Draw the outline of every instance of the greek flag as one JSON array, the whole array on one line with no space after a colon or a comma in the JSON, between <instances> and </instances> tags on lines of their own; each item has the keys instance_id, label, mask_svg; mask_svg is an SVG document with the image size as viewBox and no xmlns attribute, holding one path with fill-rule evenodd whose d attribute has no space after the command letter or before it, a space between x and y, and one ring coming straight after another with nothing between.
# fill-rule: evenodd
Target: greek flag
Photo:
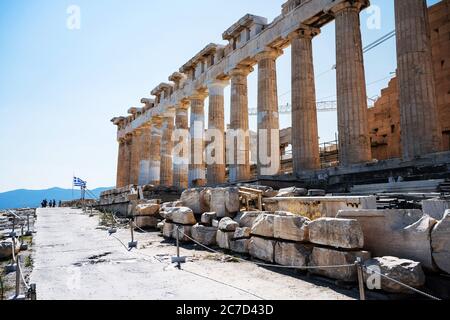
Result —
<instances>
[{"instance_id":1,"label":"greek flag","mask_svg":"<svg viewBox=\"0 0 450 320\"><path fill-rule=\"evenodd\" d=\"M87 184L88 183L79 178L75 177L73 179L73 185L79 187L86 187Z\"/></svg>"}]
</instances>

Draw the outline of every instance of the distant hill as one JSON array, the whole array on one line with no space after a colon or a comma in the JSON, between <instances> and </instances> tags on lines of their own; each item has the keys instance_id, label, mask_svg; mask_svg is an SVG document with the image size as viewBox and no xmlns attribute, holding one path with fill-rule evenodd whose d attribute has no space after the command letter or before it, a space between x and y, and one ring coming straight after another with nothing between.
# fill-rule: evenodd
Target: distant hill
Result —
<instances>
[{"instance_id":1,"label":"distant hill","mask_svg":"<svg viewBox=\"0 0 450 320\"><path fill-rule=\"evenodd\" d=\"M39 207L42 200L45 199L51 200L55 199L58 203L59 200L66 201L64 200L80 199L80 190L73 190L73 198L72 195L72 189L51 188L46 190L26 190L24 189L11 191L3 193L0 193L0 209L10 209L28 207L34 208ZM90 191L97 197L99 197L100 193L106 190L112 189L111 187L109 188L98 188ZM90 198L87 194L86 198Z\"/></svg>"}]
</instances>

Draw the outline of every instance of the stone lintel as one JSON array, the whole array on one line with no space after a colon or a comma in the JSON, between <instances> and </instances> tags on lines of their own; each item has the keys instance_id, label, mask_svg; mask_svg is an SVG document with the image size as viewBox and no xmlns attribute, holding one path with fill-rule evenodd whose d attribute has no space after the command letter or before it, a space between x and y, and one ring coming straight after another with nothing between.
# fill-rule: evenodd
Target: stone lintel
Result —
<instances>
[{"instance_id":1,"label":"stone lintel","mask_svg":"<svg viewBox=\"0 0 450 320\"><path fill-rule=\"evenodd\" d=\"M370 6L370 1L368 0L347 0L345 1L340 3L336 5L337 4L332 4L326 8L325 9L324 11L335 16L337 14L343 10L346 9L352 9L360 11Z\"/></svg>"},{"instance_id":2,"label":"stone lintel","mask_svg":"<svg viewBox=\"0 0 450 320\"><path fill-rule=\"evenodd\" d=\"M230 40L235 38L239 36L241 32L245 29L251 29L251 27L255 25L265 26L269 23L268 22L267 18L250 14L247 14L243 17L224 32L222 36L223 40Z\"/></svg>"},{"instance_id":3,"label":"stone lintel","mask_svg":"<svg viewBox=\"0 0 450 320\"><path fill-rule=\"evenodd\" d=\"M218 44L210 43L179 69L180 74L181 73L188 74L190 70L195 70L196 66L200 63L205 61L209 56L214 56L219 49L223 48L223 46Z\"/></svg>"},{"instance_id":4,"label":"stone lintel","mask_svg":"<svg viewBox=\"0 0 450 320\"><path fill-rule=\"evenodd\" d=\"M316 28L301 24L298 30L296 30L290 34L289 34L288 38L291 40L295 38L313 38L321 33L321 30L318 28Z\"/></svg>"},{"instance_id":5,"label":"stone lintel","mask_svg":"<svg viewBox=\"0 0 450 320\"><path fill-rule=\"evenodd\" d=\"M167 97L167 93L170 93L173 89L173 85L169 83L161 83L155 88L151 91L151 94L155 96L160 96L163 91L166 95Z\"/></svg>"}]
</instances>

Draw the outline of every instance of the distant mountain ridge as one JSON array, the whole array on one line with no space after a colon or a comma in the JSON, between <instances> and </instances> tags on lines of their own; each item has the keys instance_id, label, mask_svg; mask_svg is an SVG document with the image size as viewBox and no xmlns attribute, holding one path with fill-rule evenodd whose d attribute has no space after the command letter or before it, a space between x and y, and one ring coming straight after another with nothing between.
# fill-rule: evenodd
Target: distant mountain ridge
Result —
<instances>
[{"instance_id":1,"label":"distant mountain ridge","mask_svg":"<svg viewBox=\"0 0 450 320\"><path fill-rule=\"evenodd\" d=\"M0 193L0 209L6 209L23 208L27 207L34 208L39 207L42 200L44 199L60 201L65 201L80 198L80 190L65 189L59 188L50 188L52 189L40 190L31 190L21 189ZM107 188L98 188L90 191L97 197L99 197L101 192L112 189L112 186ZM90 198L87 194L86 198Z\"/></svg>"}]
</instances>

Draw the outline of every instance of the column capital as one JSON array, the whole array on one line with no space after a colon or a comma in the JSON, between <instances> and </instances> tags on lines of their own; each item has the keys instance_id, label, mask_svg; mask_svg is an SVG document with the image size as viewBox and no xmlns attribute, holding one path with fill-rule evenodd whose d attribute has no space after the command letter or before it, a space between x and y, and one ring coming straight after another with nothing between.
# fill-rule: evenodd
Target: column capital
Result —
<instances>
[{"instance_id":1,"label":"column capital","mask_svg":"<svg viewBox=\"0 0 450 320\"><path fill-rule=\"evenodd\" d=\"M162 124L162 117L158 116L154 116L153 118L152 116L151 122L153 127L160 127Z\"/></svg>"},{"instance_id":2,"label":"column capital","mask_svg":"<svg viewBox=\"0 0 450 320\"><path fill-rule=\"evenodd\" d=\"M259 62L262 60L269 59L276 59L283 54L283 50L279 49L270 48L266 48L265 50L260 52L256 54L254 58Z\"/></svg>"},{"instance_id":3,"label":"column capital","mask_svg":"<svg viewBox=\"0 0 450 320\"><path fill-rule=\"evenodd\" d=\"M230 71L229 74L231 77L242 76L247 76L252 72L254 71L254 68L250 66L238 66Z\"/></svg>"},{"instance_id":4,"label":"column capital","mask_svg":"<svg viewBox=\"0 0 450 320\"><path fill-rule=\"evenodd\" d=\"M175 107L176 111L181 110L188 110L190 106L190 100L186 98L185 98L175 105Z\"/></svg>"},{"instance_id":5,"label":"column capital","mask_svg":"<svg viewBox=\"0 0 450 320\"><path fill-rule=\"evenodd\" d=\"M353 10L358 11L358 13L362 10L370 6L370 1L368 0L346 0L346 1L339 4L331 7L326 10L329 13L335 16L344 10Z\"/></svg>"},{"instance_id":6,"label":"column capital","mask_svg":"<svg viewBox=\"0 0 450 320\"><path fill-rule=\"evenodd\" d=\"M229 84L229 80L217 79L211 79L213 80L209 80L207 84L208 90L211 90L211 88L224 88L228 86Z\"/></svg>"},{"instance_id":7,"label":"column capital","mask_svg":"<svg viewBox=\"0 0 450 320\"><path fill-rule=\"evenodd\" d=\"M318 28L311 27L306 25L301 25L300 28L289 34L288 37L290 40L298 38L307 38L311 39L320 34L321 32L322 31Z\"/></svg>"},{"instance_id":8,"label":"column capital","mask_svg":"<svg viewBox=\"0 0 450 320\"><path fill-rule=\"evenodd\" d=\"M187 98L191 101L196 100L205 100L208 96L207 91L203 91L203 90L201 91L197 91L195 92L190 96Z\"/></svg>"}]
</instances>

